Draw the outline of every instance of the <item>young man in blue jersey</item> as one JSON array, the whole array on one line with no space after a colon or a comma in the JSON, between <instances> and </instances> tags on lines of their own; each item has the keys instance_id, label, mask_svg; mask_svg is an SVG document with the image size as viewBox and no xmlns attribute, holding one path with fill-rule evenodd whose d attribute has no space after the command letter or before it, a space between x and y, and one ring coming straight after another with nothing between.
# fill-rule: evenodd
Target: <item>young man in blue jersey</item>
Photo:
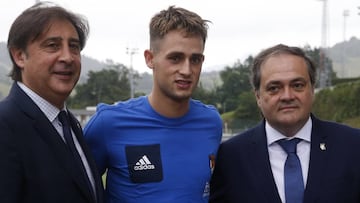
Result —
<instances>
[{"instance_id":1,"label":"young man in blue jersey","mask_svg":"<svg viewBox=\"0 0 360 203\"><path fill-rule=\"evenodd\" d=\"M150 50L145 50L144 55L147 66L153 71L153 89L149 95L110 105L100 104L95 114L85 128L85 137L93 152L100 172L104 174L107 170L106 187L106 196L107 202L154 202L161 203L208 202L209 190L209 181L214 164L213 162L222 136L222 122L218 112L213 106L206 105L191 98L192 93L197 86L204 58L203 54L207 35L208 22L195 13L182 8L172 6L159 12L150 21Z\"/></svg>"}]
</instances>

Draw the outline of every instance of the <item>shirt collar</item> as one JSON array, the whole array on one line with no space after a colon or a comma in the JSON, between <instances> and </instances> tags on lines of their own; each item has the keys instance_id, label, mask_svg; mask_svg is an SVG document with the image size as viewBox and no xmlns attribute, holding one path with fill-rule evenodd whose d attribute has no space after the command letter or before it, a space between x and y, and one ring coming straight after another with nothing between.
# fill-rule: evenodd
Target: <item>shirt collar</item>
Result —
<instances>
[{"instance_id":1,"label":"shirt collar","mask_svg":"<svg viewBox=\"0 0 360 203\"><path fill-rule=\"evenodd\" d=\"M266 121L265 122L265 128L267 139L268 146L272 145L275 142L281 139L287 138L287 137L274 128ZM305 124L293 137L296 137L306 141L310 143L311 142L311 138L312 120L310 116L309 117L309 118Z\"/></svg>"},{"instance_id":2,"label":"shirt collar","mask_svg":"<svg viewBox=\"0 0 360 203\"><path fill-rule=\"evenodd\" d=\"M29 88L24 84L23 83L18 81L17 83L22 90L29 96L40 109L43 112L50 122L53 122L58 115L60 111L59 109L40 96ZM66 109L65 106L64 104L64 109Z\"/></svg>"}]
</instances>

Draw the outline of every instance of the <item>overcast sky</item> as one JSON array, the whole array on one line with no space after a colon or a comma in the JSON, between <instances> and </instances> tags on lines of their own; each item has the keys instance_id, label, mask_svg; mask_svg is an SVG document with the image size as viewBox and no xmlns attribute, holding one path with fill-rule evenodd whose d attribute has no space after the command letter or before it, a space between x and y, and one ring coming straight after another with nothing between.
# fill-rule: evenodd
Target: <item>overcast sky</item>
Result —
<instances>
[{"instance_id":1,"label":"overcast sky","mask_svg":"<svg viewBox=\"0 0 360 203\"><path fill-rule=\"evenodd\" d=\"M280 43L295 46L303 46L308 44L312 47L319 47L321 43L321 31L323 0L224 0L219 1L203 0L114 0L53 0L58 4L87 17L90 24L90 37L82 54L103 61L110 59L117 63L130 64L130 55L126 53L126 48L137 50L137 53L133 55L133 68L140 72L149 71L144 62L143 52L148 46L148 24L152 16L159 11L171 5L179 6L196 12L205 19L212 21L210 25L205 51L205 62L203 66L203 71L210 70L215 66L233 65L238 59L242 61L249 55L255 55L262 49ZM331 46L344 40L344 32L346 40L353 36L360 38L360 17L359 12L360 0L328 0L328 32L327 45ZM35 0L0 0L0 41L6 42L9 29L15 18L25 9L35 3ZM344 10L349 10L349 16L343 17Z\"/></svg>"}]
</instances>

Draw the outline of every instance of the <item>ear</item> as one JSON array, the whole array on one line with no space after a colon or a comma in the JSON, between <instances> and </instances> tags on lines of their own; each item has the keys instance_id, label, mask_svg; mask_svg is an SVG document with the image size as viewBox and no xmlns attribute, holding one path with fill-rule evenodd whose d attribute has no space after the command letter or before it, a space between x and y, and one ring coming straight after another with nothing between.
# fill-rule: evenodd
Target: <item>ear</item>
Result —
<instances>
[{"instance_id":1,"label":"ear","mask_svg":"<svg viewBox=\"0 0 360 203\"><path fill-rule=\"evenodd\" d=\"M150 69L153 69L154 68L153 59L154 57L152 51L151 51L147 49L147 50L144 51L144 55L145 61L147 65Z\"/></svg>"},{"instance_id":2,"label":"ear","mask_svg":"<svg viewBox=\"0 0 360 203\"><path fill-rule=\"evenodd\" d=\"M11 55L14 60L14 61L17 65L18 66L21 68L25 67L24 66L25 61L26 57L27 57L25 52L23 50L19 49L12 48L10 51Z\"/></svg>"}]
</instances>

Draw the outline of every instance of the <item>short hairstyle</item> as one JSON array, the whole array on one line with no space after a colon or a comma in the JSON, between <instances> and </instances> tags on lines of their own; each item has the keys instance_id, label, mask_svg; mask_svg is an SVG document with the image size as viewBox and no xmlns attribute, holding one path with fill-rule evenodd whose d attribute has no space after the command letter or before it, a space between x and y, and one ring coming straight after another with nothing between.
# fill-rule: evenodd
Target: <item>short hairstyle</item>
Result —
<instances>
[{"instance_id":1,"label":"short hairstyle","mask_svg":"<svg viewBox=\"0 0 360 203\"><path fill-rule=\"evenodd\" d=\"M200 36L203 40L205 46L207 36L208 24L211 21L202 19L199 15L193 12L180 7L170 6L167 10L163 10L153 16L151 20L149 25L150 35L150 49L156 49L154 44L158 39L162 39L167 33L173 30L183 29L187 35L196 35Z\"/></svg>"},{"instance_id":2,"label":"short hairstyle","mask_svg":"<svg viewBox=\"0 0 360 203\"><path fill-rule=\"evenodd\" d=\"M9 75L13 80L18 81L22 81L21 72L20 67L18 67L11 54L11 49L15 48L20 50L26 51L29 42L33 42L39 37L47 30L49 25L52 21L57 19L62 20L69 21L75 28L77 32L79 37L81 51L84 47L89 33L89 26L88 22L84 17L66 10L65 9L50 2L40 2L27 9L20 14L13 23L11 27L9 32L7 46L9 54L13 64L13 67Z\"/></svg>"},{"instance_id":3,"label":"short hairstyle","mask_svg":"<svg viewBox=\"0 0 360 203\"><path fill-rule=\"evenodd\" d=\"M313 87L315 87L316 79L316 67L314 63L310 57L306 55L306 54L302 49L297 47L293 47L281 44L279 44L272 47L266 49L260 52L254 59L252 67L251 78L251 83L254 89L255 90L259 90L260 86L261 76L261 67L266 60L272 56L282 54L288 54L297 56L302 58L306 61L310 81Z\"/></svg>"}]
</instances>

